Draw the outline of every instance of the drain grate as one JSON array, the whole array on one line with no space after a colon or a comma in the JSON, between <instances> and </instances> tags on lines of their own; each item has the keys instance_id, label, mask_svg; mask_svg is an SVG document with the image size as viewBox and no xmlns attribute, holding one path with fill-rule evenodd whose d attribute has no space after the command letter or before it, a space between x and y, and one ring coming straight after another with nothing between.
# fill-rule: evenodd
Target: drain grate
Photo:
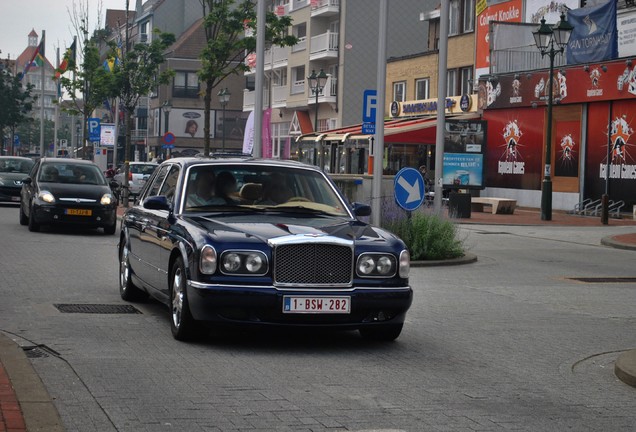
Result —
<instances>
[{"instance_id":1,"label":"drain grate","mask_svg":"<svg viewBox=\"0 0 636 432\"><path fill-rule=\"evenodd\" d=\"M57 304L53 305L62 313L73 313L96 314L140 314L143 313L133 306L125 304L122 305L118 304Z\"/></svg>"},{"instance_id":2,"label":"drain grate","mask_svg":"<svg viewBox=\"0 0 636 432\"><path fill-rule=\"evenodd\" d=\"M485 231L478 231L480 232L476 232L476 234L489 235L510 235L510 233L509 232Z\"/></svg>"},{"instance_id":3,"label":"drain grate","mask_svg":"<svg viewBox=\"0 0 636 432\"><path fill-rule=\"evenodd\" d=\"M580 282L587 283L636 283L636 277L573 277L568 279Z\"/></svg>"},{"instance_id":4,"label":"drain grate","mask_svg":"<svg viewBox=\"0 0 636 432\"><path fill-rule=\"evenodd\" d=\"M36 346L26 346L22 348L27 358L47 358L51 354L55 355L59 355L57 352L51 349L44 345L38 345Z\"/></svg>"}]
</instances>

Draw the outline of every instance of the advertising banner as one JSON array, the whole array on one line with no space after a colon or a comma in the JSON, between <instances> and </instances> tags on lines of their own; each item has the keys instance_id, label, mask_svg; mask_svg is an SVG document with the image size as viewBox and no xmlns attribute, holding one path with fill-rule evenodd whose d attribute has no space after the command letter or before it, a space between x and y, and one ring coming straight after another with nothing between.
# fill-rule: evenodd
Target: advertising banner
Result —
<instances>
[{"instance_id":1,"label":"advertising banner","mask_svg":"<svg viewBox=\"0 0 636 432\"><path fill-rule=\"evenodd\" d=\"M485 8L481 7L476 10L477 14L476 27L476 57L475 61L476 73L476 78L482 75L490 74L490 60L489 25L490 21L518 22L522 22L522 0L512 0L492 5Z\"/></svg>"},{"instance_id":2,"label":"advertising banner","mask_svg":"<svg viewBox=\"0 0 636 432\"><path fill-rule=\"evenodd\" d=\"M636 11L630 8L617 12L618 15L617 20L618 58L636 56Z\"/></svg>"},{"instance_id":3,"label":"advertising banner","mask_svg":"<svg viewBox=\"0 0 636 432\"><path fill-rule=\"evenodd\" d=\"M485 184L488 187L540 190L543 171L542 163L543 159L543 145L545 129L544 122L545 110L529 109L505 110L488 111L484 113L484 118L488 123L487 139L489 144L486 155Z\"/></svg>"},{"instance_id":4,"label":"advertising banner","mask_svg":"<svg viewBox=\"0 0 636 432\"><path fill-rule=\"evenodd\" d=\"M576 64L594 62L614 59L618 57L616 22L616 1L610 1L601 5L567 11L567 20L574 27L566 51L568 64Z\"/></svg>"},{"instance_id":5,"label":"advertising banner","mask_svg":"<svg viewBox=\"0 0 636 432\"><path fill-rule=\"evenodd\" d=\"M445 124L442 177L444 188L457 189L484 189L484 157L486 150L486 121L454 120L448 119Z\"/></svg>"},{"instance_id":6,"label":"advertising banner","mask_svg":"<svg viewBox=\"0 0 636 432\"><path fill-rule=\"evenodd\" d=\"M580 136L580 132L581 126L579 121L556 121L555 130L556 134L555 138L554 159L552 162L554 167L554 177L578 177L579 169L579 159L581 143Z\"/></svg>"},{"instance_id":7,"label":"advertising banner","mask_svg":"<svg viewBox=\"0 0 636 432\"><path fill-rule=\"evenodd\" d=\"M615 101L590 105L588 109L587 140L586 155L585 197L595 200L600 198L605 191L605 180L608 167L608 149L609 151L609 183L610 199L615 201L624 200L627 209L636 204L636 196L633 191L636 190L636 137L633 132L636 127L636 101Z\"/></svg>"},{"instance_id":8,"label":"advertising banner","mask_svg":"<svg viewBox=\"0 0 636 432\"><path fill-rule=\"evenodd\" d=\"M100 144L102 146L113 147L116 141L116 134L115 125L113 124L101 123Z\"/></svg>"}]
</instances>

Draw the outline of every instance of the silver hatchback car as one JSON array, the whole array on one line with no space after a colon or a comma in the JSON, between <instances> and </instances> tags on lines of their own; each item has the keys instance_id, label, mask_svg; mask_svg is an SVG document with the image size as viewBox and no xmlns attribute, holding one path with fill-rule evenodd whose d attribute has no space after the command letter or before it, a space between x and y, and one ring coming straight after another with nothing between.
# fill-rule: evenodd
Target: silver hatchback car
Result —
<instances>
[{"instance_id":1,"label":"silver hatchback car","mask_svg":"<svg viewBox=\"0 0 636 432\"><path fill-rule=\"evenodd\" d=\"M158 166L158 163L148 162L130 162L129 177L129 193L132 195L138 195L149 178ZM114 180L122 187L124 183L124 174L123 169L114 176Z\"/></svg>"}]
</instances>

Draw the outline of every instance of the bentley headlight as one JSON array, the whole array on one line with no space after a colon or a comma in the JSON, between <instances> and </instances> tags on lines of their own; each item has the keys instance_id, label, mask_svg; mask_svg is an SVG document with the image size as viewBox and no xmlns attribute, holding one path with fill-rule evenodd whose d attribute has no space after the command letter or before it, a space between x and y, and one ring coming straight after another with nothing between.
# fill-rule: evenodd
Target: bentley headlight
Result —
<instances>
[{"instance_id":1,"label":"bentley headlight","mask_svg":"<svg viewBox=\"0 0 636 432\"><path fill-rule=\"evenodd\" d=\"M392 277L396 274L397 268L397 262L396 257L388 253L365 253L360 255L357 262L357 270L358 276L365 277Z\"/></svg>"},{"instance_id":2,"label":"bentley headlight","mask_svg":"<svg viewBox=\"0 0 636 432\"><path fill-rule=\"evenodd\" d=\"M221 256L221 271L227 275L237 275L258 276L266 274L268 270L267 259L264 253L259 251L239 251L226 251Z\"/></svg>"},{"instance_id":3,"label":"bentley headlight","mask_svg":"<svg viewBox=\"0 0 636 432\"><path fill-rule=\"evenodd\" d=\"M200 264L199 266L201 273L208 274L212 274L216 271L217 265L217 255L216 251L211 245L206 245L202 247L200 254Z\"/></svg>"},{"instance_id":4,"label":"bentley headlight","mask_svg":"<svg viewBox=\"0 0 636 432\"><path fill-rule=\"evenodd\" d=\"M392 260L388 257L387 256L383 256L379 258L378 258L377 262L376 267L377 272L382 275L386 275L392 272L393 268L393 264Z\"/></svg>"},{"instance_id":5,"label":"bentley headlight","mask_svg":"<svg viewBox=\"0 0 636 432\"><path fill-rule=\"evenodd\" d=\"M357 270L358 268L358 273L362 276L369 275L373 270L375 266L375 263L371 255L364 255L359 258L358 263Z\"/></svg>"},{"instance_id":6,"label":"bentley headlight","mask_svg":"<svg viewBox=\"0 0 636 432\"><path fill-rule=\"evenodd\" d=\"M241 265L241 257L236 253L228 253L223 256L222 263L224 272L232 273L236 272L240 269Z\"/></svg>"},{"instance_id":7,"label":"bentley headlight","mask_svg":"<svg viewBox=\"0 0 636 432\"><path fill-rule=\"evenodd\" d=\"M246 256L246 260L245 265L247 271L251 273L260 273L264 265L264 260L262 256L258 253L251 253Z\"/></svg>"},{"instance_id":8,"label":"bentley headlight","mask_svg":"<svg viewBox=\"0 0 636 432\"><path fill-rule=\"evenodd\" d=\"M47 203L54 203L55 201L53 194L47 191L41 191L38 196L41 200Z\"/></svg>"},{"instance_id":9,"label":"bentley headlight","mask_svg":"<svg viewBox=\"0 0 636 432\"><path fill-rule=\"evenodd\" d=\"M113 198L111 194L104 194L101 199L100 202L102 205L108 205L112 203L113 202Z\"/></svg>"},{"instance_id":10,"label":"bentley headlight","mask_svg":"<svg viewBox=\"0 0 636 432\"><path fill-rule=\"evenodd\" d=\"M409 277L410 267L410 254L408 250L403 250L400 255L399 264L399 276L402 278L407 278Z\"/></svg>"}]
</instances>

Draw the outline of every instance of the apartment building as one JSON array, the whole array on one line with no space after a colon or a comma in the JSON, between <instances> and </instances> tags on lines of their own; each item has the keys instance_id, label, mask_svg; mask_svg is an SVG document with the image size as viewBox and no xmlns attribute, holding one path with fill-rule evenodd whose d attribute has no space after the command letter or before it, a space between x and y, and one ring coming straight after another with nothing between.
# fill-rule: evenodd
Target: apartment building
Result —
<instances>
[{"instance_id":1,"label":"apartment building","mask_svg":"<svg viewBox=\"0 0 636 432\"><path fill-rule=\"evenodd\" d=\"M377 88L377 55L379 18L379 2L360 0L275 0L268 3L269 10L280 15L289 15L292 19L292 32L300 41L293 47L272 47L266 50L264 59L265 67L264 109L271 108L271 126L273 145L272 157L289 157L333 168L338 163L334 158L337 148L327 143L323 148L303 148L294 139L305 133L330 130L344 125L362 123L363 91ZM421 9L432 9L437 1L401 0L389 3L387 49L388 57L401 56L420 51L427 38L427 27L418 20ZM247 85L243 96L243 111L248 112L254 110L255 93L254 82L254 69L246 74ZM308 77L322 71L328 76L316 95ZM247 64L255 67L255 59L252 55Z\"/></svg>"}]
</instances>

